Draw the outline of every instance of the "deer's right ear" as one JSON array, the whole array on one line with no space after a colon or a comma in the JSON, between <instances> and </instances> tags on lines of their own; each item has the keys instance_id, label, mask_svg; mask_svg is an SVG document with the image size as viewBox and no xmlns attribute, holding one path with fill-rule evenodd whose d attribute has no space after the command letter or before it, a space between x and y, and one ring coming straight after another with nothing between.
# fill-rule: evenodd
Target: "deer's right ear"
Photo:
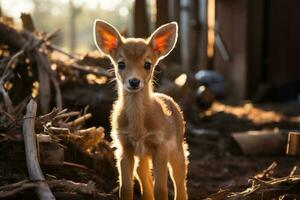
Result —
<instances>
[{"instance_id":1,"label":"deer's right ear","mask_svg":"<svg viewBox=\"0 0 300 200\"><path fill-rule=\"evenodd\" d=\"M117 49L120 45L122 42L122 38L119 32L111 25L101 20L96 19L94 23L94 40L96 45L101 52L107 55L114 57L114 53L115 54Z\"/></svg>"}]
</instances>

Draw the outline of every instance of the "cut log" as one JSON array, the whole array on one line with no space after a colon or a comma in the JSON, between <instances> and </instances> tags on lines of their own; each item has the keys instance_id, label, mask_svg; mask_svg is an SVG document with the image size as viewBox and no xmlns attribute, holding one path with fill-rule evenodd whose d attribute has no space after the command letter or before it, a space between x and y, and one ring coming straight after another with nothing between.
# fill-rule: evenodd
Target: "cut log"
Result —
<instances>
[{"instance_id":1,"label":"cut log","mask_svg":"<svg viewBox=\"0 0 300 200\"><path fill-rule=\"evenodd\" d=\"M37 104L36 103L32 98L26 108L26 114L24 118L23 127L23 134L25 146L25 150L27 167L30 180L37 181L39 181L36 190L37 196L42 200L51 200L55 199L55 198L46 182L41 170L38 160L37 147L35 132L34 128L35 126L35 120L37 108Z\"/></svg>"},{"instance_id":2,"label":"cut log","mask_svg":"<svg viewBox=\"0 0 300 200\"><path fill-rule=\"evenodd\" d=\"M300 156L300 133L298 132L290 132L288 136L288 142L286 152L286 154L291 155L295 155Z\"/></svg>"},{"instance_id":3,"label":"cut log","mask_svg":"<svg viewBox=\"0 0 300 200\"><path fill-rule=\"evenodd\" d=\"M251 131L239 133L235 133L232 135L233 137L238 143L241 149L245 155L283 155L285 151L285 147L287 140L287 132L282 130L263 130L261 131Z\"/></svg>"}]
</instances>

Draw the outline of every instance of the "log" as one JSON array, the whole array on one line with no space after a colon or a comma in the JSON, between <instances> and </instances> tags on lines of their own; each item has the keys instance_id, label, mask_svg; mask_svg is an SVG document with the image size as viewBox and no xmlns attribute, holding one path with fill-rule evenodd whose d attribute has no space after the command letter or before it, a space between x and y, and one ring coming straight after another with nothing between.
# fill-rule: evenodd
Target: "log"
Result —
<instances>
[{"instance_id":1,"label":"log","mask_svg":"<svg viewBox=\"0 0 300 200\"><path fill-rule=\"evenodd\" d=\"M300 156L300 133L298 132L289 132L288 138L288 142L286 152L286 154L291 155L295 155Z\"/></svg>"},{"instance_id":2,"label":"log","mask_svg":"<svg viewBox=\"0 0 300 200\"><path fill-rule=\"evenodd\" d=\"M233 133L233 137L238 144L245 155L283 155L285 151L285 147L287 142L287 134L288 133L283 130L263 130L259 131L252 131L237 133Z\"/></svg>"},{"instance_id":3,"label":"log","mask_svg":"<svg viewBox=\"0 0 300 200\"><path fill-rule=\"evenodd\" d=\"M32 99L31 99L27 106L26 110L26 114L24 118L23 127L23 131L22 129L24 140L25 146L26 162L29 176L30 180L37 181L39 181L36 190L37 196L42 200L51 200L55 199L55 198L46 182L38 161L37 146L35 132L34 128L35 124L35 120L37 108L37 106L36 102Z\"/></svg>"}]
</instances>

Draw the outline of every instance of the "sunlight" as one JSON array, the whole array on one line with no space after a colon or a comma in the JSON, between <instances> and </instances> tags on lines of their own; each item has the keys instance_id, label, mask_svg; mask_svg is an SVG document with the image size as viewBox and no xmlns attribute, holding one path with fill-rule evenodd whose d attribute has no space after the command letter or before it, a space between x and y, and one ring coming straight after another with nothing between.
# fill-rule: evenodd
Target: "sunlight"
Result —
<instances>
[{"instance_id":1,"label":"sunlight","mask_svg":"<svg viewBox=\"0 0 300 200\"><path fill-rule=\"evenodd\" d=\"M4 12L8 15L15 18L20 17L21 12L29 12L29 13L33 11L34 9L34 3L33 5L32 1L24 0L26 1L10 0L8 1L1 1L1 5Z\"/></svg>"},{"instance_id":2,"label":"sunlight","mask_svg":"<svg viewBox=\"0 0 300 200\"><path fill-rule=\"evenodd\" d=\"M100 5L101 9L109 11L113 11L116 7L117 5L121 3L121 0L100 0Z\"/></svg>"},{"instance_id":3,"label":"sunlight","mask_svg":"<svg viewBox=\"0 0 300 200\"><path fill-rule=\"evenodd\" d=\"M208 33L207 55L210 58L212 58L214 54L214 50L215 36L215 29L214 31L215 25L215 0L209 0L208 3L207 14L208 20L207 18L208 28Z\"/></svg>"},{"instance_id":4,"label":"sunlight","mask_svg":"<svg viewBox=\"0 0 300 200\"><path fill-rule=\"evenodd\" d=\"M175 82L176 85L180 87L184 86L187 80L187 74L184 73L182 74L176 78L174 82Z\"/></svg>"},{"instance_id":5,"label":"sunlight","mask_svg":"<svg viewBox=\"0 0 300 200\"><path fill-rule=\"evenodd\" d=\"M129 11L127 7L124 6L120 8L119 11L120 16L125 17L129 14Z\"/></svg>"}]
</instances>

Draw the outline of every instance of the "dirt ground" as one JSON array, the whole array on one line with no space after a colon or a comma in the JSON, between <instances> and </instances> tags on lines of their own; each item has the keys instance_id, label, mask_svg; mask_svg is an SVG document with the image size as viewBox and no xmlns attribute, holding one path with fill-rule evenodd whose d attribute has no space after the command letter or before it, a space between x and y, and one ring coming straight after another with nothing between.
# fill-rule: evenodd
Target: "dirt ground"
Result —
<instances>
[{"instance_id":1,"label":"dirt ground","mask_svg":"<svg viewBox=\"0 0 300 200\"><path fill-rule=\"evenodd\" d=\"M209 110L199 113L198 125L191 125L188 121L187 136L187 141L189 145L190 154L189 159L188 186L189 199L196 200L204 198L220 189L229 189L236 192L245 190L249 185L248 177L254 176L266 168L273 162L277 162L278 166L275 171L274 177L278 177L287 176L291 170L295 165L300 167L300 158L283 155L257 156L244 156L238 145L231 136L234 132L253 130L271 129L275 128L292 130L296 131L300 129L300 106L296 104L278 105L273 104L259 105L254 105L247 103L231 106L216 102ZM61 166L42 166L45 175L47 179L65 179L85 183L91 180L95 182L97 188L100 192L109 193L116 197L118 192L117 183L117 173L112 163L105 163L105 159L98 165L103 168L97 168L97 166L93 166L91 161L78 154L78 155L66 157L67 161L75 162L88 167L72 166L67 165ZM5 165L1 166L0 177L1 185L18 181L26 178L26 169L25 162L20 162L18 166ZM32 199L32 192L27 192L12 199ZM196 135L194 129L198 128L205 129L204 134ZM172 182L169 180L169 188L170 197L173 196ZM135 184L136 199L139 199L138 184ZM85 199L90 197L81 197L75 196L74 199ZM72 150L70 148L66 154L71 155ZM56 191L54 195L63 195ZM295 173L300 173L298 169ZM8 174L12 174L9 176L4 176Z\"/></svg>"},{"instance_id":2,"label":"dirt ground","mask_svg":"<svg viewBox=\"0 0 300 200\"><path fill-rule=\"evenodd\" d=\"M231 134L235 132L254 130L271 129L275 128L293 130L299 130L300 126L299 119L300 110L299 105L291 104L282 105L278 104L254 105L247 103L234 106L229 106L219 103L215 103L209 110L201 114L198 127L215 130L219 132L219 136L209 136L209 134L201 136L195 136L188 132L188 141L190 149L190 159L188 179L188 190L190 199L200 199L206 197L210 194L217 192L220 189L229 189L235 192L241 191L245 189L249 186L248 177L254 176L268 167L273 161L277 162L278 166L275 171L274 177L278 177L287 176L295 165L298 166L298 174L299 172L300 162L299 158L284 155L260 156L244 156L237 143L232 139Z\"/></svg>"}]
</instances>

